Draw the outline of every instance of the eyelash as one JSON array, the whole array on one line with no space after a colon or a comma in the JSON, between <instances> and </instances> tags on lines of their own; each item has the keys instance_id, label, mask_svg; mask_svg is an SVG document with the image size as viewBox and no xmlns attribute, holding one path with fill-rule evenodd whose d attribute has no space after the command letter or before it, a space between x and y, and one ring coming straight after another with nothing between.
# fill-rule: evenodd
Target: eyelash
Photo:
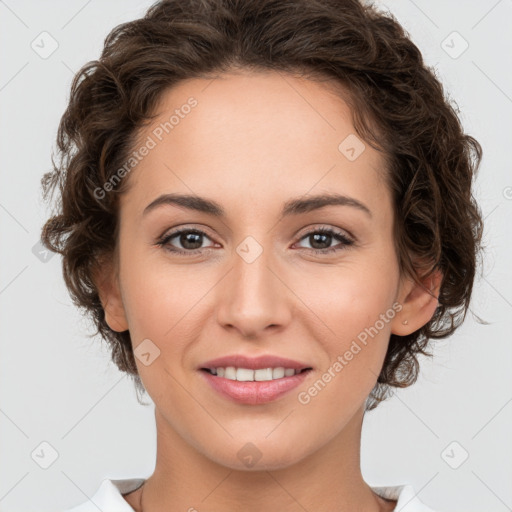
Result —
<instances>
[{"instance_id":1,"label":"eyelash","mask_svg":"<svg viewBox=\"0 0 512 512\"><path fill-rule=\"evenodd\" d=\"M355 242L347 237L343 234L334 230L326 228L316 228L304 234L298 241L302 240L314 234L322 234L331 235L343 244L339 247L333 247L325 249L305 249L316 254L323 255L343 250L348 247L352 246ZM189 228L182 228L171 233L164 235L157 241L156 245L165 249L175 254L182 255L194 255L202 252L203 249L186 250L171 248L169 245L170 240L178 236L183 233L192 233L205 236L205 237L210 238L206 233L200 230Z\"/></svg>"}]
</instances>

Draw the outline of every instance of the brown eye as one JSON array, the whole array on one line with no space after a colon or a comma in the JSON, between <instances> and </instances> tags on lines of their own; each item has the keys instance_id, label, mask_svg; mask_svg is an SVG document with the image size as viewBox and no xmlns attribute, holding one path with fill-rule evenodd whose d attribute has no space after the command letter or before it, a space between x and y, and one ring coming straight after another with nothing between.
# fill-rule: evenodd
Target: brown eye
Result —
<instances>
[{"instance_id":1,"label":"brown eye","mask_svg":"<svg viewBox=\"0 0 512 512\"><path fill-rule=\"evenodd\" d=\"M209 239L209 237L202 231L195 229L185 228L166 234L156 244L171 252L190 255L202 251L202 246L205 238ZM181 247L174 247L176 243L181 245ZM171 244L171 243L175 238L177 240Z\"/></svg>"},{"instance_id":2,"label":"brown eye","mask_svg":"<svg viewBox=\"0 0 512 512\"><path fill-rule=\"evenodd\" d=\"M309 232L304 235L301 240L307 239L312 246L309 250L319 254L324 254L337 251L342 250L346 247L354 244L354 241L350 239L342 233L330 229L320 228ZM337 247L330 247L331 243L335 240L340 242Z\"/></svg>"}]
</instances>

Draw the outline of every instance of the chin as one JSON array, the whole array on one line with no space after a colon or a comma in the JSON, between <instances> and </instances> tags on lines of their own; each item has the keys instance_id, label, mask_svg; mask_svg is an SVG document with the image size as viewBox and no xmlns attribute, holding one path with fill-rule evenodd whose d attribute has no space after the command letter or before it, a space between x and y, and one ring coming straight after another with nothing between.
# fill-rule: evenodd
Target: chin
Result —
<instances>
[{"instance_id":1,"label":"chin","mask_svg":"<svg viewBox=\"0 0 512 512\"><path fill-rule=\"evenodd\" d=\"M235 439L230 441L229 445L224 444L221 451L208 455L208 450L202 452L213 461L218 464L237 471L273 471L287 468L299 462L309 455L308 447L302 443L292 442L290 447L281 439L277 437L273 441L257 436L254 437L255 441L249 441L246 435L243 440L239 441ZM300 449L296 448L299 444Z\"/></svg>"}]
</instances>

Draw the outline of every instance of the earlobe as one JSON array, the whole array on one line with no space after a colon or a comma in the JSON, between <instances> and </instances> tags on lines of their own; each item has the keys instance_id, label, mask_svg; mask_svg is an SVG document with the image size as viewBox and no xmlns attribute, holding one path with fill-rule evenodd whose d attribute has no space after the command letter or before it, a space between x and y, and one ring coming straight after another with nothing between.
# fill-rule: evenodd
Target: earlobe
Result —
<instances>
[{"instance_id":1,"label":"earlobe","mask_svg":"<svg viewBox=\"0 0 512 512\"><path fill-rule=\"evenodd\" d=\"M434 314L438 304L438 298L443 276L440 270L434 270L431 275L423 279L420 284L416 283L412 278L408 278L401 283L401 287L398 296L398 301L402 305L402 309L398 315L394 318L391 324L391 332L396 335L403 336L407 335L419 329L429 322Z\"/></svg>"},{"instance_id":2,"label":"earlobe","mask_svg":"<svg viewBox=\"0 0 512 512\"><path fill-rule=\"evenodd\" d=\"M98 292L105 314L105 321L112 330L118 332L123 332L128 330L128 325L118 281L114 272L111 264L104 262L93 272L94 276L93 280L97 288Z\"/></svg>"},{"instance_id":3,"label":"earlobe","mask_svg":"<svg viewBox=\"0 0 512 512\"><path fill-rule=\"evenodd\" d=\"M113 331L119 332L123 332L128 330L128 326L125 315L123 307L116 304L113 304L107 300L104 306L105 316L105 320L109 326Z\"/></svg>"}]
</instances>

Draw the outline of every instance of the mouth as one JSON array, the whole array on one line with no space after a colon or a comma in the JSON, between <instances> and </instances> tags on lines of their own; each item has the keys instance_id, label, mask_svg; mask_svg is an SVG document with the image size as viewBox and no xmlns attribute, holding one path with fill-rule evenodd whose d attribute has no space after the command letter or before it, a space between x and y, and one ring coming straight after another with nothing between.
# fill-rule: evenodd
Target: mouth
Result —
<instances>
[{"instance_id":1,"label":"mouth","mask_svg":"<svg viewBox=\"0 0 512 512\"><path fill-rule=\"evenodd\" d=\"M282 397L301 384L313 371L313 367L307 363L280 356L269 354L254 356L237 353L216 358L204 362L197 368L198 372L210 386L221 397L240 404L258 405L274 401Z\"/></svg>"},{"instance_id":2,"label":"mouth","mask_svg":"<svg viewBox=\"0 0 512 512\"><path fill-rule=\"evenodd\" d=\"M231 367L214 367L208 368L202 367L199 372L210 387L222 398L241 405L264 405L284 397L304 382L313 371L311 367L297 369L281 367L252 369Z\"/></svg>"}]
</instances>

